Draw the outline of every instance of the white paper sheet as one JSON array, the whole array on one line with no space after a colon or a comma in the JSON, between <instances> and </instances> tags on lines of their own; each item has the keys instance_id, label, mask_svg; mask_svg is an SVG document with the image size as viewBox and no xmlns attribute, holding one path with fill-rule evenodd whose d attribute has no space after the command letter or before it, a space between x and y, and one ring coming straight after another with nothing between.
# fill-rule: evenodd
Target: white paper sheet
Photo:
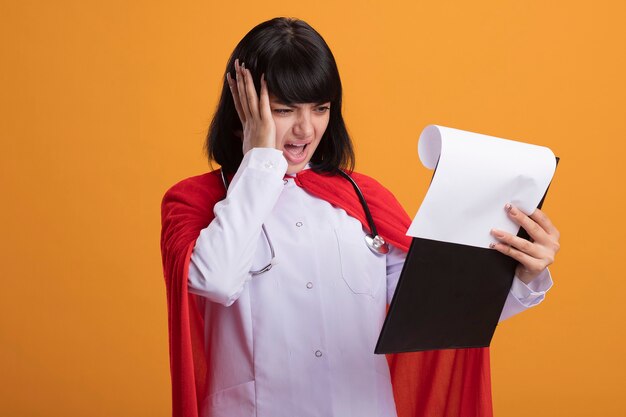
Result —
<instances>
[{"instance_id":1,"label":"white paper sheet","mask_svg":"<svg viewBox=\"0 0 626 417\"><path fill-rule=\"evenodd\" d=\"M551 150L545 147L430 124L421 133L418 144L419 157L425 167L436 170L428 191L407 233L411 236L447 242L486 248L497 240L489 233L493 227L515 234L520 227L510 220L504 208L505 204L510 202L527 214L531 214L540 202L553 176L556 166L555 156Z\"/></svg>"}]
</instances>

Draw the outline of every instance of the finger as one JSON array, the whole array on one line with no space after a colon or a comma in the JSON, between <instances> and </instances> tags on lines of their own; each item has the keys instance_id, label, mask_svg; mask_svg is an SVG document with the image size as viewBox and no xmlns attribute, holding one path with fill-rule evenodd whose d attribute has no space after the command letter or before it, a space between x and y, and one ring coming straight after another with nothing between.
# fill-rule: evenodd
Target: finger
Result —
<instances>
[{"instance_id":1,"label":"finger","mask_svg":"<svg viewBox=\"0 0 626 417\"><path fill-rule=\"evenodd\" d=\"M535 258L512 247L508 245L501 243L492 243L490 247L518 261L523 267L527 272L535 274L540 272L548 266L548 263L544 260Z\"/></svg>"},{"instance_id":2,"label":"finger","mask_svg":"<svg viewBox=\"0 0 626 417\"><path fill-rule=\"evenodd\" d=\"M558 239L560 235L559 231L556 228L552 223L548 216L542 211L540 209L536 209L530 216L530 218L537 222L548 234L554 236Z\"/></svg>"},{"instance_id":3,"label":"finger","mask_svg":"<svg viewBox=\"0 0 626 417\"><path fill-rule=\"evenodd\" d=\"M243 72L243 66L238 65L238 59L235 63L237 71L236 74L238 94L242 111L244 115L246 122L250 117L250 112L248 106L248 101L246 96L246 92L244 79Z\"/></svg>"},{"instance_id":4,"label":"finger","mask_svg":"<svg viewBox=\"0 0 626 417\"><path fill-rule=\"evenodd\" d=\"M269 95L266 80L265 82L264 74L262 74L261 79L260 105L260 115L263 120L269 120L271 117L271 110L269 102Z\"/></svg>"},{"instance_id":5,"label":"finger","mask_svg":"<svg viewBox=\"0 0 626 417\"><path fill-rule=\"evenodd\" d=\"M499 241L512 247L535 258L540 258L543 251L543 248L527 240L503 231L498 229L493 229L491 232Z\"/></svg>"},{"instance_id":6,"label":"finger","mask_svg":"<svg viewBox=\"0 0 626 417\"><path fill-rule=\"evenodd\" d=\"M228 71L227 75L227 79L233 99L236 111L243 126L245 122L244 114L242 110L238 94L236 82L230 77L230 73Z\"/></svg>"},{"instance_id":7,"label":"finger","mask_svg":"<svg viewBox=\"0 0 626 417\"><path fill-rule=\"evenodd\" d=\"M507 204L505 207L510 217L515 223L519 225L527 231L529 235L533 240L538 241L545 242L548 238L547 232L537 223L521 211L516 207L511 204Z\"/></svg>"},{"instance_id":8,"label":"finger","mask_svg":"<svg viewBox=\"0 0 626 417\"><path fill-rule=\"evenodd\" d=\"M244 71L244 79L246 87L246 93L248 100L248 106L251 114L254 119L259 119L259 103L257 94L253 79L250 70L246 68Z\"/></svg>"}]
</instances>

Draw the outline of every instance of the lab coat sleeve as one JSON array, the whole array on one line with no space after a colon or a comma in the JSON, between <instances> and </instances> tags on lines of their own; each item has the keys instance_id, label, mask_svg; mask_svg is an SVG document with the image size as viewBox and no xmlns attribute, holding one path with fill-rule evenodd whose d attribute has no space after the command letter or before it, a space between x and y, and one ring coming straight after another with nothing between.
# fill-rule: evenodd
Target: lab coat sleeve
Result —
<instances>
[{"instance_id":1,"label":"lab coat sleeve","mask_svg":"<svg viewBox=\"0 0 626 417\"><path fill-rule=\"evenodd\" d=\"M209 300L227 306L232 305L241 294L246 284L252 277L250 270L264 220L269 216L284 187L283 178L286 172L288 164L281 151L273 148L253 148L245 154L241 164L230 185L225 199L217 203L214 208L215 217L208 226L201 231L194 247L189 265L188 284L189 292L206 297Z\"/></svg>"},{"instance_id":2,"label":"lab coat sleeve","mask_svg":"<svg viewBox=\"0 0 626 417\"><path fill-rule=\"evenodd\" d=\"M390 244L390 250L387 256L387 304L391 304L392 299L406 258L406 253L401 250Z\"/></svg>"},{"instance_id":3,"label":"lab coat sleeve","mask_svg":"<svg viewBox=\"0 0 626 417\"><path fill-rule=\"evenodd\" d=\"M551 288L553 284L549 270L546 268L542 273L527 285L516 276L514 278L503 309L499 321L504 320L529 308L537 305L543 301L547 291ZM390 251L387 255L387 303L390 304L402 270L406 256L406 254L394 246L390 245Z\"/></svg>"},{"instance_id":4,"label":"lab coat sleeve","mask_svg":"<svg viewBox=\"0 0 626 417\"><path fill-rule=\"evenodd\" d=\"M506 300L503 310L499 319L500 322L531 307L535 306L543 301L548 290L552 287L553 283L549 270L546 267L535 279L528 284L523 283L516 275L514 278L513 283Z\"/></svg>"}]
</instances>

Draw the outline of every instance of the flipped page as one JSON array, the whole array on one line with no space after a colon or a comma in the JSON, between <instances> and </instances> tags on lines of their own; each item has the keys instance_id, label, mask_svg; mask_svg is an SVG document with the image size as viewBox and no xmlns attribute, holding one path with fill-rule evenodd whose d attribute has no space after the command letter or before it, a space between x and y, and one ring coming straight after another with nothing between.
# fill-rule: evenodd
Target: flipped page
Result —
<instances>
[{"instance_id":1,"label":"flipped page","mask_svg":"<svg viewBox=\"0 0 626 417\"><path fill-rule=\"evenodd\" d=\"M426 167L435 170L429 189L407 233L413 240L376 347L375 353L389 353L425 350L489 346L513 279L517 261L488 247L495 240L489 232L494 227L516 235L521 229L507 215L504 209L505 204L510 202L529 215L540 205L555 171L557 159L549 148L435 125L429 125L421 134L418 145L419 158Z\"/></svg>"}]
</instances>

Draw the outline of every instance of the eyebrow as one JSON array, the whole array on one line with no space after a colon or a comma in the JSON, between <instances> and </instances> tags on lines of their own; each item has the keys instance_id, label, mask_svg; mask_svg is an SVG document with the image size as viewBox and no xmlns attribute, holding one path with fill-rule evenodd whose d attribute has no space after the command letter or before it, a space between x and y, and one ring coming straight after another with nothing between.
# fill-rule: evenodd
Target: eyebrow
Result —
<instances>
[{"instance_id":1,"label":"eyebrow","mask_svg":"<svg viewBox=\"0 0 626 417\"><path fill-rule=\"evenodd\" d=\"M287 103L277 99L272 100L277 104L292 107L297 107L299 106L295 103ZM320 105L327 103L330 103L330 101L319 101L321 102L312 103L317 106Z\"/></svg>"}]
</instances>

